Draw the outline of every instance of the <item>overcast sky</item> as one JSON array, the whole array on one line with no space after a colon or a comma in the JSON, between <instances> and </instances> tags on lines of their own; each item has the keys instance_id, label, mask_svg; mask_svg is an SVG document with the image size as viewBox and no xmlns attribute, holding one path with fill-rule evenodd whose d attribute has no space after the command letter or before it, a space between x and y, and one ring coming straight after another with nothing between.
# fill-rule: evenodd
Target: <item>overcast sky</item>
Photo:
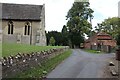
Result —
<instances>
[{"instance_id":1,"label":"overcast sky","mask_svg":"<svg viewBox=\"0 0 120 80\"><path fill-rule=\"evenodd\" d=\"M65 26L66 24L66 17L67 13L72 6L72 5L74 2L74 0L0 0L1 3L11 3L26 4L36 4L38 5L45 4L45 10L46 14L45 12L46 18L46 28L44 28L48 31L54 30L61 31L64 24ZM93 18L92 23L93 27L97 25L97 23L99 23L105 19L109 17L119 16L118 15L118 3L120 0L89 0L90 2L90 6L94 11L94 20Z\"/></svg>"}]
</instances>

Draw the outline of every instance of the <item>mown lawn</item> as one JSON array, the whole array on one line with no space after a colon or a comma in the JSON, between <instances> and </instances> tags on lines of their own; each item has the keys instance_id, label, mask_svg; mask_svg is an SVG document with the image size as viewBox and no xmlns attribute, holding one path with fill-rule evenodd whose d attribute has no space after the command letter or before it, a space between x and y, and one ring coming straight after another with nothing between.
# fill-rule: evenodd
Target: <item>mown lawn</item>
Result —
<instances>
[{"instance_id":1,"label":"mown lawn","mask_svg":"<svg viewBox=\"0 0 120 80\"><path fill-rule=\"evenodd\" d=\"M14 77L17 78L39 78L43 76L47 75L47 73L49 73L51 71L60 63L65 59L70 56L70 54L73 52L70 50L68 50L64 52L63 53L56 56L55 57L48 60L46 62L39 66L34 68L18 74ZM45 74L43 74L43 72L48 72Z\"/></svg>"},{"instance_id":2,"label":"mown lawn","mask_svg":"<svg viewBox=\"0 0 120 80\"><path fill-rule=\"evenodd\" d=\"M0 41L0 58L2 55L2 43Z\"/></svg>"},{"instance_id":3,"label":"mown lawn","mask_svg":"<svg viewBox=\"0 0 120 80\"><path fill-rule=\"evenodd\" d=\"M7 43L3 43L2 46L2 56L5 57L9 56L10 55L15 55L20 52L20 53L24 53L35 52L40 51L47 50L55 48L60 48L63 46L38 46L32 45L18 44L13 44Z\"/></svg>"},{"instance_id":4,"label":"mown lawn","mask_svg":"<svg viewBox=\"0 0 120 80\"><path fill-rule=\"evenodd\" d=\"M95 50L85 49L86 52L97 54L100 53L105 53L97 50Z\"/></svg>"}]
</instances>

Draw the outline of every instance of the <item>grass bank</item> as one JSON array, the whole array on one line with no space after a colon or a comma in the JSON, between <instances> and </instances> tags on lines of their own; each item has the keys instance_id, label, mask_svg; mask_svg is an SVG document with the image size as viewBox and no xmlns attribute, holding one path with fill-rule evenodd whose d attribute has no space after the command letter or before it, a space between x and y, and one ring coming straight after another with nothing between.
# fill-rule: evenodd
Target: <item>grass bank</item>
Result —
<instances>
[{"instance_id":1,"label":"grass bank","mask_svg":"<svg viewBox=\"0 0 120 80\"><path fill-rule=\"evenodd\" d=\"M40 51L47 50L55 48L62 48L62 46L38 46L32 45L18 44L13 44L7 43L3 43L2 46L2 56L5 57L9 56L10 55L15 55L20 52L20 53L24 53L35 52Z\"/></svg>"},{"instance_id":2,"label":"grass bank","mask_svg":"<svg viewBox=\"0 0 120 80\"><path fill-rule=\"evenodd\" d=\"M57 57L51 58L51 59L46 61L46 62L41 65L43 66L39 66L32 69L26 71L15 76L15 78L39 78L46 75L47 74L43 74L43 72L45 72L49 73L51 71L60 63L65 59L70 56L70 55L72 52L73 51L69 50L64 52L63 53L56 56Z\"/></svg>"}]
</instances>

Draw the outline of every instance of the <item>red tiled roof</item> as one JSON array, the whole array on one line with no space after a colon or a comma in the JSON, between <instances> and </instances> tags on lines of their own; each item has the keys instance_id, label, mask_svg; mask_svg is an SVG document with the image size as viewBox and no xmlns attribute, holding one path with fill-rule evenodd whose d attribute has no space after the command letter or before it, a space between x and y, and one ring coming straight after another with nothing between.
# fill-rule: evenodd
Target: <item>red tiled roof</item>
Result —
<instances>
[{"instance_id":1,"label":"red tiled roof","mask_svg":"<svg viewBox=\"0 0 120 80\"><path fill-rule=\"evenodd\" d=\"M85 42L89 42L94 40L92 39L98 38L96 39L103 40L114 40L115 41L110 35L104 32L99 32L97 33L96 33L92 36L88 38Z\"/></svg>"}]
</instances>

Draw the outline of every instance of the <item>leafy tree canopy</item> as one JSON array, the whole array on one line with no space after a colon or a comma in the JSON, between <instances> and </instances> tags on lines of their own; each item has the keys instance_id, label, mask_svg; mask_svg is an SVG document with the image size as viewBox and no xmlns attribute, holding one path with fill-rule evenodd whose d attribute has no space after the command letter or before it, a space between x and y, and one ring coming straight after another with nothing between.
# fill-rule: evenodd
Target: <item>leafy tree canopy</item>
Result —
<instances>
[{"instance_id":1,"label":"leafy tree canopy","mask_svg":"<svg viewBox=\"0 0 120 80\"><path fill-rule=\"evenodd\" d=\"M82 43L84 39L84 34L89 34L89 32L90 32L92 28L91 21L93 17L92 13L95 12L90 8L89 4L90 6L89 2L74 2L73 6L72 7L68 12L67 17L66 15L68 22L67 21L67 26L69 33L69 38L71 41L73 45L80 45L80 43Z\"/></svg>"},{"instance_id":2,"label":"leafy tree canopy","mask_svg":"<svg viewBox=\"0 0 120 80\"><path fill-rule=\"evenodd\" d=\"M120 18L116 17L112 17L112 18L105 19L102 23L100 23L96 26L96 30L97 32L101 31L105 32L109 34L114 38L116 38L117 37L119 32L120 32Z\"/></svg>"}]
</instances>

